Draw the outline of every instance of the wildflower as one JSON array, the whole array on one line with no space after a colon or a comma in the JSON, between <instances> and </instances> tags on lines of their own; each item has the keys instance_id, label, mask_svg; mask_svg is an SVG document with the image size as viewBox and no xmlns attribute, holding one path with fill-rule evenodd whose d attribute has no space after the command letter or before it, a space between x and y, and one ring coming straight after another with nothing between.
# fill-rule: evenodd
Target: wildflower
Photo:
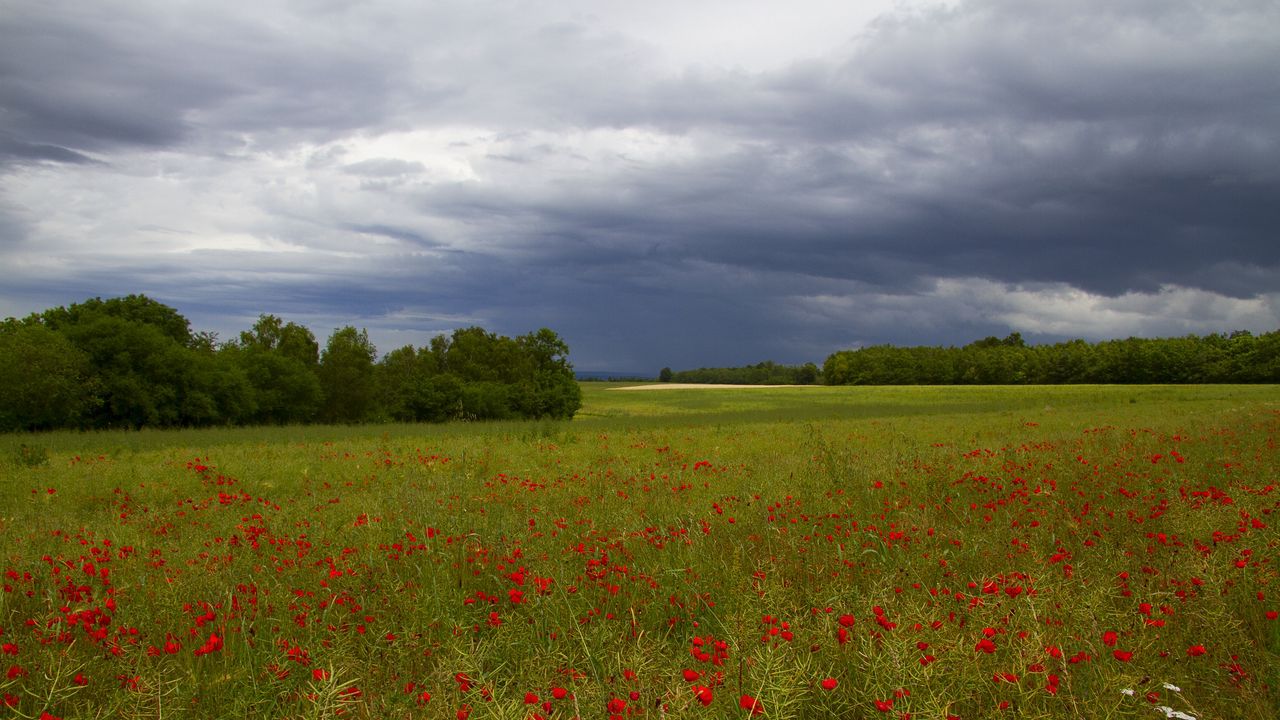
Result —
<instances>
[{"instance_id":1,"label":"wildflower","mask_svg":"<svg viewBox=\"0 0 1280 720\"><path fill-rule=\"evenodd\" d=\"M470 690L474 681L465 673L461 672L455 674L454 678L459 687L460 692L466 693Z\"/></svg>"},{"instance_id":2,"label":"wildflower","mask_svg":"<svg viewBox=\"0 0 1280 720\"><path fill-rule=\"evenodd\" d=\"M194 655L198 657L220 650L223 646L223 640L215 633L211 633L209 637L203 645L194 651Z\"/></svg>"},{"instance_id":3,"label":"wildflower","mask_svg":"<svg viewBox=\"0 0 1280 720\"><path fill-rule=\"evenodd\" d=\"M764 706L755 698L747 694L743 694L740 698L739 704L740 708L750 711L751 715L759 715L764 713Z\"/></svg>"},{"instance_id":4,"label":"wildflower","mask_svg":"<svg viewBox=\"0 0 1280 720\"><path fill-rule=\"evenodd\" d=\"M828 677L821 681L821 687L825 690L829 691L833 690L837 687L838 683L836 679L832 677Z\"/></svg>"},{"instance_id":5,"label":"wildflower","mask_svg":"<svg viewBox=\"0 0 1280 720\"><path fill-rule=\"evenodd\" d=\"M710 705L713 699L713 693L711 689L705 686L695 685L692 689L698 702L699 702L705 707Z\"/></svg>"},{"instance_id":6,"label":"wildflower","mask_svg":"<svg viewBox=\"0 0 1280 720\"><path fill-rule=\"evenodd\" d=\"M1198 644L1188 647L1186 652L1188 656L1199 656L1204 655L1207 651L1203 644Z\"/></svg>"}]
</instances>

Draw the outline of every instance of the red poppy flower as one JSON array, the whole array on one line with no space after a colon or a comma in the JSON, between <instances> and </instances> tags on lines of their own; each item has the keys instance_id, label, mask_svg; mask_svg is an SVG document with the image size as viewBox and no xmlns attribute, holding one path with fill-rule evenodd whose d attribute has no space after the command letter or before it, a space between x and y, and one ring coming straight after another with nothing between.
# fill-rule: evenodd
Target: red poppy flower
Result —
<instances>
[{"instance_id":1,"label":"red poppy flower","mask_svg":"<svg viewBox=\"0 0 1280 720\"><path fill-rule=\"evenodd\" d=\"M743 694L740 699L739 704L740 708L750 711L751 715L758 715L763 714L764 710L763 706L758 700L747 694Z\"/></svg>"},{"instance_id":2,"label":"red poppy flower","mask_svg":"<svg viewBox=\"0 0 1280 720\"><path fill-rule=\"evenodd\" d=\"M829 677L821 681L821 687L825 690L830 691L835 689L839 683L835 678Z\"/></svg>"}]
</instances>

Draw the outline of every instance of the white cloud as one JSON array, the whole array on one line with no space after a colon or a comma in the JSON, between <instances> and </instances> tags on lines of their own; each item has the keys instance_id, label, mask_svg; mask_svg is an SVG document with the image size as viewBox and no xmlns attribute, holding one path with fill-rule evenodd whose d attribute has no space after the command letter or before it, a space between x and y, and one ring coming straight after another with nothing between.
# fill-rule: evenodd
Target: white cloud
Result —
<instances>
[{"instance_id":1,"label":"white cloud","mask_svg":"<svg viewBox=\"0 0 1280 720\"><path fill-rule=\"evenodd\" d=\"M1021 285L970 277L936 279L930 288L916 292L890 294L869 286L846 287L843 291L795 297L791 300L797 320L813 323L817 318L850 318L870 336L881 336L897 327L909 327L921 336L921 344L945 344L979 339L973 336L957 335L956 329L1002 328L1045 339L1081 338L1092 341L1125 337L1163 337L1245 330L1257 333L1268 332L1280 327L1280 292L1237 298L1199 289L1165 285L1155 292L1130 292L1115 296L1098 295L1064 283ZM859 338L852 345L868 344Z\"/></svg>"}]
</instances>

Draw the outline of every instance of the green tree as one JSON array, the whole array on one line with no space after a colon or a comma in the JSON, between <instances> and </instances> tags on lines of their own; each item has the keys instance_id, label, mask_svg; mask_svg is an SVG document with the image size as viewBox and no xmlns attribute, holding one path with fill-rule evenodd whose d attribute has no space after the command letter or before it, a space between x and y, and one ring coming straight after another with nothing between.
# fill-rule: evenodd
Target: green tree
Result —
<instances>
[{"instance_id":1,"label":"green tree","mask_svg":"<svg viewBox=\"0 0 1280 720\"><path fill-rule=\"evenodd\" d=\"M319 365L319 348L316 338L309 329L291 322L286 323L275 315L263 314L251 329L240 334L240 344L247 348L278 353L283 356L296 360L306 367L314 370Z\"/></svg>"},{"instance_id":2,"label":"green tree","mask_svg":"<svg viewBox=\"0 0 1280 720\"><path fill-rule=\"evenodd\" d=\"M0 431L29 430L43 430L77 426L99 400L94 390L88 357L61 335L37 323L21 323L11 318L0 324Z\"/></svg>"},{"instance_id":3,"label":"green tree","mask_svg":"<svg viewBox=\"0 0 1280 720\"><path fill-rule=\"evenodd\" d=\"M173 308L143 295L135 295L105 300L94 298L67 306L50 309L40 315L41 321L50 328L59 331L89 322L94 318L103 316L116 318L131 323L151 326L180 345L187 346L192 340L189 321Z\"/></svg>"},{"instance_id":4,"label":"green tree","mask_svg":"<svg viewBox=\"0 0 1280 720\"><path fill-rule=\"evenodd\" d=\"M318 374L324 399L320 415L322 421L336 423L353 423L365 420L374 409L375 392L374 379L374 363L376 356L376 349L369 340L367 330L346 326L334 331L321 355Z\"/></svg>"},{"instance_id":5,"label":"green tree","mask_svg":"<svg viewBox=\"0 0 1280 720\"><path fill-rule=\"evenodd\" d=\"M428 377L427 368L429 357L425 358L411 345L406 345L383 356L375 365L374 380L378 413L391 420L405 422L420 420L414 409L414 396L420 384Z\"/></svg>"},{"instance_id":6,"label":"green tree","mask_svg":"<svg viewBox=\"0 0 1280 720\"><path fill-rule=\"evenodd\" d=\"M187 349L156 325L135 322L115 315L87 313L77 317L75 323L61 327L62 334L89 358L102 401L92 414L93 424L100 427L168 426L181 424L182 416L179 389L184 384L187 367Z\"/></svg>"},{"instance_id":7,"label":"green tree","mask_svg":"<svg viewBox=\"0 0 1280 720\"><path fill-rule=\"evenodd\" d=\"M244 368L237 362L233 352L221 350L202 342L186 354L189 367L187 383L181 392L183 425L244 424L252 419L256 411L256 392Z\"/></svg>"},{"instance_id":8,"label":"green tree","mask_svg":"<svg viewBox=\"0 0 1280 720\"><path fill-rule=\"evenodd\" d=\"M794 379L795 383L804 385L815 384L819 378L819 370L815 363L810 362L800 367L795 374Z\"/></svg>"},{"instance_id":9,"label":"green tree","mask_svg":"<svg viewBox=\"0 0 1280 720\"><path fill-rule=\"evenodd\" d=\"M456 376L448 374L421 377L411 391L408 402L414 420L429 422L443 422L463 417L463 384Z\"/></svg>"},{"instance_id":10,"label":"green tree","mask_svg":"<svg viewBox=\"0 0 1280 720\"><path fill-rule=\"evenodd\" d=\"M222 351L232 357L235 365L240 368L253 389L248 418L250 422L260 424L289 424L309 422L315 418L320 408L323 396L317 374L296 359L276 352L238 346L230 346Z\"/></svg>"},{"instance_id":11,"label":"green tree","mask_svg":"<svg viewBox=\"0 0 1280 720\"><path fill-rule=\"evenodd\" d=\"M517 407L521 415L528 417L571 418L581 406L581 390L568 359L569 351L568 345L553 330L542 328L537 331L517 338L515 343L523 358L519 364L527 368L525 377L516 382L520 389L521 401Z\"/></svg>"},{"instance_id":12,"label":"green tree","mask_svg":"<svg viewBox=\"0 0 1280 720\"><path fill-rule=\"evenodd\" d=\"M275 315L262 314L249 331L241 332L237 343L230 343L220 351L242 372L252 389L252 401L248 410L248 422L268 424L288 424L309 422L315 418L321 407L323 396L318 375L318 344L310 330L292 322L287 323Z\"/></svg>"}]
</instances>

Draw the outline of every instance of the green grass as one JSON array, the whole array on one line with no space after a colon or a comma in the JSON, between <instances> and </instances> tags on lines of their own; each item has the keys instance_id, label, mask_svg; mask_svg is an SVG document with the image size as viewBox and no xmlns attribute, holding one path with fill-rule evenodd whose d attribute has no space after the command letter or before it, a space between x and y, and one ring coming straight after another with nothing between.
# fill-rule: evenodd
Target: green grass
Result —
<instances>
[{"instance_id":1,"label":"green grass","mask_svg":"<svg viewBox=\"0 0 1280 720\"><path fill-rule=\"evenodd\" d=\"M583 410L574 421L76 433L0 437L0 542L7 574L0 598L0 635L11 677L0 680L13 717L454 717L466 705L472 718L607 717L610 700L621 717L744 717L740 696L758 697L768 717L1156 717L1162 705L1198 718L1273 717L1280 708L1280 585L1278 550L1280 391L1275 386L717 389L621 391L606 383L585 383ZM721 665L691 655L695 638L726 648ZM692 685L711 687L711 705L698 703ZM977 648L986 628L995 647L990 655ZM841 643L839 617L855 617ZM215 634L222 646L196 654Z\"/></svg>"}]
</instances>

